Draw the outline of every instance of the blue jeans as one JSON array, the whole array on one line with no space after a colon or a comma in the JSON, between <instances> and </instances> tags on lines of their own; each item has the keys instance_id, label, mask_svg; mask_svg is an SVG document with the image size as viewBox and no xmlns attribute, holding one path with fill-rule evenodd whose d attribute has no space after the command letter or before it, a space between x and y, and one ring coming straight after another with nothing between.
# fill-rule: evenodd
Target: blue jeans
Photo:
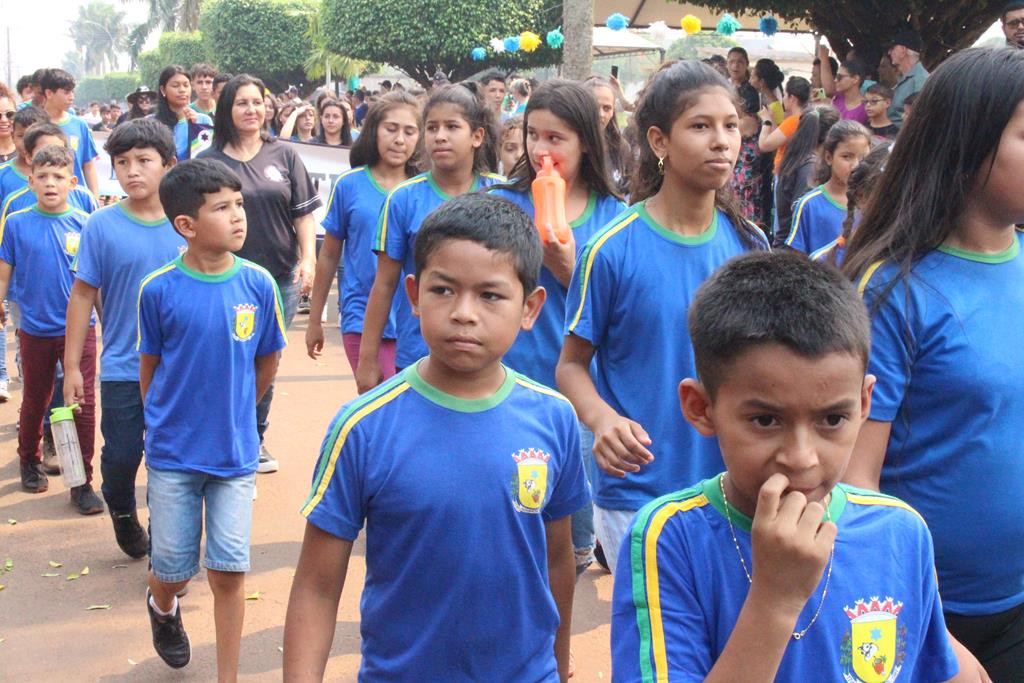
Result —
<instances>
[{"instance_id":1,"label":"blue jeans","mask_svg":"<svg viewBox=\"0 0 1024 683\"><path fill-rule=\"evenodd\" d=\"M293 275L290 274L276 281L281 294L283 306L283 311L286 329L290 326L296 314L299 300L300 283L292 283ZM265 433L269 425L269 414L274 392L274 384L272 383L257 405L257 427L260 443L263 443Z\"/></svg>"},{"instance_id":2,"label":"blue jeans","mask_svg":"<svg viewBox=\"0 0 1024 683\"><path fill-rule=\"evenodd\" d=\"M594 560L593 552L595 545L594 511L592 503L587 503L584 507L573 514L571 520L572 539L576 558L576 569L578 577ZM591 491L593 486L595 462L593 453L594 433L581 422L579 424L580 432L581 454L586 477Z\"/></svg>"},{"instance_id":3,"label":"blue jeans","mask_svg":"<svg viewBox=\"0 0 1024 683\"><path fill-rule=\"evenodd\" d=\"M101 431L104 441L102 449L100 466L103 480L101 490L110 512L114 514L129 514L135 511L137 506L135 491L136 477L144 449L144 414L139 381L103 381L101 385L100 397L101 407Z\"/></svg>"}]
</instances>

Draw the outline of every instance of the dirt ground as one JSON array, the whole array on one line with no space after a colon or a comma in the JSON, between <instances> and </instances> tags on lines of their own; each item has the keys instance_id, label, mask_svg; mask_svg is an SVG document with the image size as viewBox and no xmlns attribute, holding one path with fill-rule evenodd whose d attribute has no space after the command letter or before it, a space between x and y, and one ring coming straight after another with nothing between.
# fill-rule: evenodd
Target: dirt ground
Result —
<instances>
[{"instance_id":1,"label":"dirt ground","mask_svg":"<svg viewBox=\"0 0 1024 683\"><path fill-rule=\"evenodd\" d=\"M116 546L108 514L83 517L74 512L59 476L50 478L50 490L38 496L21 492L16 449L20 384L12 382L12 400L0 406L0 585L0 681L208 681L216 678L212 596L202 571L182 601L183 619L192 643L192 662L183 670L170 670L153 651L145 604L146 562L129 560ZM289 333L290 342L280 367L266 445L282 464L279 473L258 476L252 536L252 570L246 581L247 600L239 678L250 682L281 679L281 649L287 600L305 523L297 511L307 494L312 471L327 424L340 405L356 395L355 386L333 314L324 356L316 362L306 357L303 340L307 316L298 315ZM574 682L610 681L609 618L612 578L594 565L577 584L573 625L573 645L577 670ZM350 565L327 672L328 681L355 681L360 657L358 601L364 575L364 546L358 541ZM140 471L137 496L145 502L145 468ZM97 427L96 476L98 481L101 437ZM9 336L8 368L13 369L13 339ZM68 581L68 574L80 574L88 566L88 574ZM9 557L11 569L3 569Z\"/></svg>"}]
</instances>

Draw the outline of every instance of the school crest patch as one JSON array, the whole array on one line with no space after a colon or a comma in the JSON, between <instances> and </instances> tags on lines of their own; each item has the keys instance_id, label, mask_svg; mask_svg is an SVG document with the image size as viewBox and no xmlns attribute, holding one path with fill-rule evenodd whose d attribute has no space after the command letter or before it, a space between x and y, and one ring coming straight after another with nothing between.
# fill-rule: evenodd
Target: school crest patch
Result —
<instances>
[{"instance_id":1,"label":"school crest patch","mask_svg":"<svg viewBox=\"0 0 1024 683\"><path fill-rule=\"evenodd\" d=\"M548 472L548 463L551 456L538 449L531 448L519 450L511 455L516 464L516 474L511 488L513 507L520 512L536 514L540 513L547 496Z\"/></svg>"},{"instance_id":2,"label":"school crest patch","mask_svg":"<svg viewBox=\"0 0 1024 683\"><path fill-rule=\"evenodd\" d=\"M69 255L73 257L77 255L80 242L80 233L71 231L69 231L64 234L64 251Z\"/></svg>"},{"instance_id":3,"label":"school crest patch","mask_svg":"<svg viewBox=\"0 0 1024 683\"><path fill-rule=\"evenodd\" d=\"M251 338L255 329L255 314L258 306L250 304L240 304L234 307L233 338L237 341L245 342Z\"/></svg>"},{"instance_id":4,"label":"school crest patch","mask_svg":"<svg viewBox=\"0 0 1024 683\"><path fill-rule=\"evenodd\" d=\"M851 621L851 629L845 634L841 649L841 665L846 683L891 683L898 678L905 656L907 630L905 625L898 624L898 617L903 607L903 602L896 602L891 596L880 602L878 597L871 597L869 601L857 600L853 608L844 605L844 611Z\"/></svg>"}]
</instances>

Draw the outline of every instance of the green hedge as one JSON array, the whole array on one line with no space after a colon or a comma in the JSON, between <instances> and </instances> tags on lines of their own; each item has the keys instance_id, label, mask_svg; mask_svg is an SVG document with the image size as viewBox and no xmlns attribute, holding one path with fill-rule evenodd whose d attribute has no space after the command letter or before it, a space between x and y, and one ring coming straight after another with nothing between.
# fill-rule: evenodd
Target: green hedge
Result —
<instances>
[{"instance_id":1,"label":"green hedge","mask_svg":"<svg viewBox=\"0 0 1024 683\"><path fill-rule=\"evenodd\" d=\"M87 106L92 101L108 102L112 100L123 101L126 95L135 90L140 83L140 77L138 73L118 72L113 72L100 76L88 76L77 83L75 97L77 106Z\"/></svg>"}]
</instances>

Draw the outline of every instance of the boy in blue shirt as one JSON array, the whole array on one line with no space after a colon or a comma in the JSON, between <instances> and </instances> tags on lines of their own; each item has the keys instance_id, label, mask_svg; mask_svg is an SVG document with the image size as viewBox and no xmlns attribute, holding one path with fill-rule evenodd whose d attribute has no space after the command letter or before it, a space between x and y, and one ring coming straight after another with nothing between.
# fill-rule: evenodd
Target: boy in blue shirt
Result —
<instances>
[{"instance_id":1,"label":"boy in blue shirt","mask_svg":"<svg viewBox=\"0 0 1024 683\"><path fill-rule=\"evenodd\" d=\"M867 313L851 283L832 268L792 253L759 253L734 259L701 287L688 316L699 379L683 380L678 391L684 416L702 435L718 437L727 472L656 500L639 511L620 550L613 597L612 640L613 681L864 681L939 681L979 679L982 673L976 661L948 637L936 584L931 537L920 515L899 499L839 484L868 411L875 378L864 374L871 340Z\"/></svg>"},{"instance_id":2,"label":"boy in blue shirt","mask_svg":"<svg viewBox=\"0 0 1024 683\"><path fill-rule=\"evenodd\" d=\"M65 314L71 287L70 267L77 250L87 214L68 205L67 195L77 182L72 174L73 158L69 150L52 144L42 148L33 159L28 183L39 200L34 206L11 214L3 224L3 234L0 238L0 301L7 295L13 274L23 273L17 293L21 315L19 335L22 356L23 397L19 421L18 451L21 465L21 488L32 493L46 492L49 483L42 467L39 445L42 437L44 413L52 398L57 364L63 354L65 342ZM86 483L71 489L71 502L81 514L97 514L104 509L91 486L95 423L95 413L92 399L94 382L96 345L94 332L89 330L85 343L82 366L87 401L75 421L86 473ZM5 316L0 306L0 321Z\"/></svg>"},{"instance_id":3,"label":"boy in blue shirt","mask_svg":"<svg viewBox=\"0 0 1024 683\"><path fill-rule=\"evenodd\" d=\"M70 73L62 69L54 68L46 70L40 79L40 88L44 97L43 107L51 122L60 127L68 137L70 149L74 152L75 163L74 172L80 183L86 186L96 196L99 192L98 177L94 161L98 155L88 124L82 119L72 114L74 101L75 79Z\"/></svg>"},{"instance_id":4,"label":"boy in blue shirt","mask_svg":"<svg viewBox=\"0 0 1024 683\"><path fill-rule=\"evenodd\" d=\"M129 196L119 203L97 211L87 221L73 268L75 277L68 303L63 392L66 405L85 403L81 358L90 316L102 293L103 312L101 370L102 494L112 518L116 541L124 552L135 559L146 556L150 539L136 518L135 479L142 455L144 431L143 408L139 385L139 361L135 347L137 340L137 300L140 282L149 273L172 260L185 249L185 241L169 223L159 199L159 182L175 161L174 141L166 126L152 119L137 119L123 124L112 132L106 144L119 184Z\"/></svg>"},{"instance_id":5,"label":"boy in blue shirt","mask_svg":"<svg viewBox=\"0 0 1024 683\"><path fill-rule=\"evenodd\" d=\"M199 553L205 515L206 546L204 563L214 598L218 680L236 680L244 611L244 578L250 567L249 548L255 475L260 451L256 425L256 403L275 377L280 351L286 344L281 299L274 280L266 270L233 254L245 243L246 221L239 177L219 161L200 159L178 163L160 181L159 198L169 220L188 243L187 251L143 279L138 293L138 349L140 353L140 389L143 398L152 562L147 599L155 651L170 667L181 668L189 663L191 652L176 595L199 570Z\"/></svg>"},{"instance_id":6,"label":"boy in blue shirt","mask_svg":"<svg viewBox=\"0 0 1024 683\"><path fill-rule=\"evenodd\" d=\"M509 201L482 194L466 194L448 201L424 220L414 246L415 270L404 283L430 355L342 408L327 431L309 498L302 510L308 521L286 616L284 680L322 680L332 641L337 609L354 540L366 522L366 580L361 605L362 662L359 681L554 682L567 678L571 606L576 575L569 516L589 501L575 414L567 400L500 363L519 331L531 329L546 295L537 285L542 250L531 220Z\"/></svg>"}]
</instances>

